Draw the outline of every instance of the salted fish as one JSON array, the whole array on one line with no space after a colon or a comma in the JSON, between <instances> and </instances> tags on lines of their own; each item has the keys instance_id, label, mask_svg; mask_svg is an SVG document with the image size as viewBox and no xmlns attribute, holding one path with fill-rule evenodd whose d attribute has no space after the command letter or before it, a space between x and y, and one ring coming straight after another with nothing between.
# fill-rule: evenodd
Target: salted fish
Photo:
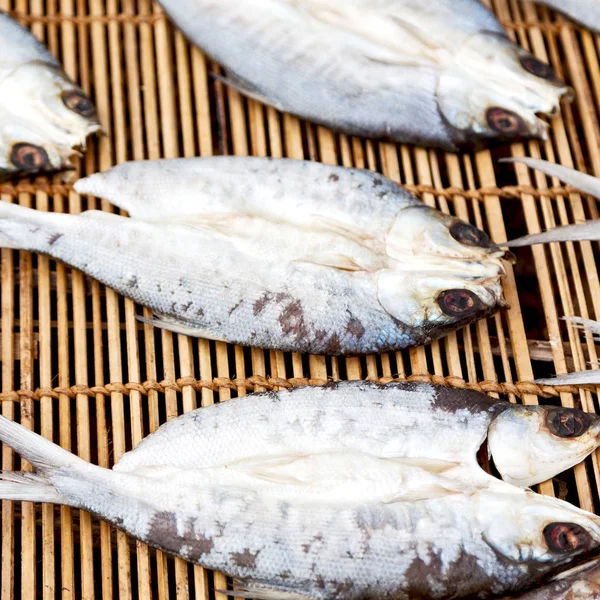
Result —
<instances>
[{"instance_id":1,"label":"salted fish","mask_svg":"<svg viewBox=\"0 0 600 600\"><path fill-rule=\"evenodd\" d=\"M76 148L85 146L86 137L101 129L93 103L77 85L67 77L60 64L33 35L4 12L0 12L0 178L5 178L14 174L31 174L72 168L71 157L77 153Z\"/></svg>"},{"instance_id":2,"label":"salted fish","mask_svg":"<svg viewBox=\"0 0 600 600\"><path fill-rule=\"evenodd\" d=\"M568 16L575 21L595 31L600 31L600 4L599 0L537 0L537 1L550 7L557 11L562 13Z\"/></svg>"},{"instance_id":3,"label":"salted fish","mask_svg":"<svg viewBox=\"0 0 600 600\"><path fill-rule=\"evenodd\" d=\"M247 158L217 157L127 163L77 182L78 193L99 195L130 212L132 219L100 212L87 212L80 216L39 212L6 203L0 203L0 246L44 252L81 270L158 313L154 324L180 333L272 349L336 355L374 353L425 343L497 310L504 305L501 283L504 251L494 247L485 233L470 225L428 207L380 174L300 161Z\"/></svg>"},{"instance_id":4,"label":"salted fish","mask_svg":"<svg viewBox=\"0 0 600 600\"><path fill-rule=\"evenodd\" d=\"M452 475L436 460L403 461L392 453L376 452L406 432L414 439L409 423L414 414L404 412L407 404L433 403L432 386L399 385L383 388L365 382L257 395L198 410L164 425L111 470L94 466L4 417L0 417L0 439L33 464L35 472L0 472L0 499L58 503L88 510L144 542L208 568L218 569L242 582L240 595L259 598L304 598L348 600L369 597L411 599L492 598L518 592L559 573L600 548L600 518L558 500L514 487L483 473L478 481ZM280 444L279 427L297 448L295 456L267 456L255 444L253 461L218 457L210 442L219 421L205 415L221 413L228 420L221 433L228 437L235 410L245 405L255 405L254 414L238 414L237 457L247 453L246 442L253 444L266 427L272 430L271 442ZM451 392L436 395L441 425L445 413L459 430L465 420L481 421L480 404L459 394L453 401ZM427 424L432 435L420 438L423 449L447 441ZM126 463L138 451L154 457L154 464ZM198 463L187 453L203 447L213 456ZM192 443L175 424L198 425ZM300 419L282 421L282 407L301 415ZM365 432L373 443L367 451L362 444ZM395 495L389 492L399 475L401 482ZM311 393L322 394L311 410ZM353 389L356 404L345 405ZM332 486L330 474L335 473L337 488ZM289 467L297 459L300 471ZM263 414L255 412L265 403ZM177 466L183 456L187 464Z\"/></svg>"},{"instance_id":5,"label":"salted fish","mask_svg":"<svg viewBox=\"0 0 600 600\"><path fill-rule=\"evenodd\" d=\"M562 407L518 406L469 390L456 390L428 384L394 383L382 386L369 381L333 383L322 387L302 387L264 394L255 394L205 410L191 412L167 423L122 457L115 470L131 472L154 468L158 465L180 469L218 467L235 463L243 466L259 456L272 473L285 471L285 463L269 463L281 457L294 457L344 450L369 454L377 458L425 461L430 469L437 463L442 471L463 465L479 473L476 454L485 441L488 451L504 481L524 488L546 480L580 462L599 446L600 420L596 415Z\"/></svg>"},{"instance_id":6,"label":"salted fish","mask_svg":"<svg viewBox=\"0 0 600 600\"><path fill-rule=\"evenodd\" d=\"M510 139L529 137L545 138L547 126L536 114L553 114L558 110L560 98L568 94L568 88L558 79L550 67L507 39L506 33L490 11L476 0L255 0L164 0L160 2L174 22L193 42L228 70L228 82L244 93L277 108L346 133L457 150L460 145L483 138Z\"/></svg>"}]
</instances>

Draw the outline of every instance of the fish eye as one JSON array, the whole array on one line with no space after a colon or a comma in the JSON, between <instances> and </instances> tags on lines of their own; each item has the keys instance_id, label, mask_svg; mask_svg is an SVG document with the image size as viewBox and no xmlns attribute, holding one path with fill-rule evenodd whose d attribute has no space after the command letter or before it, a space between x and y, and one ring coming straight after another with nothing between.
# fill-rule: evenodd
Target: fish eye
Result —
<instances>
[{"instance_id":1,"label":"fish eye","mask_svg":"<svg viewBox=\"0 0 600 600\"><path fill-rule=\"evenodd\" d=\"M551 433L561 438L575 438L581 436L588 430L591 423L591 419L587 413L566 408L551 409L547 412L546 423Z\"/></svg>"},{"instance_id":2,"label":"fish eye","mask_svg":"<svg viewBox=\"0 0 600 600\"><path fill-rule=\"evenodd\" d=\"M471 291L463 289L455 289L441 292L438 296L436 300L443 313L449 316L458 317L465 317L475 313L481 308L481 302L477 296Z\"/></svg>"},{"instance_id":3,"label":"fish eye","mask_svg":"<svg viewBox=\"0 0 600 600\"><path fill-rule=\"evenodd\" d=\"M562 522L557 522L547 525L544 529L543 534L550 551L557 553L563 553L572 552L578 550L586 550L590 548L592 544L592 539L588 532L583 528L575 523Z\"/></svg>"},{"instance_id":4,"label":"fish eye","mask_svg":"<svg viewBox=\"0 0 600 600\"><path fill-rule=\"evenodd\" d=\"M62 101L65 106L74 112L84 117L91 117L95 115L95 107L91 100L82 92L78 90L64 91L61 96Z\"/></svg>"},{"instance_id":5,"label":"fish eye","mask_svg":"<svg viewBox=\"0 0 600 600\"><path fill-rule=\"evenodd\" d=\"M521 118L515 112L498 107L492 107L487 110L486 117L489 127L496 132L506 135L513 135L526 133L527 128Z\"/></svg>"},{"instance_id":6,"label":"fish eye","mask_svg":"<svg viewBox=\"0 0 600 600\"><path fill-rule=\"evenodd\" d=\"M35 172L41 170L50 168L50 161L47 152L41 147L32 144L22 143L13 145L10 159L13 165L18 168L25 171Z\"/></svg>"},{"instance_id":7,"label":"fish eye","mask_svg":"<svg viewBox=\"0 0 600 600\"><path fill-rule=\"evenodd\" d=\"M488 235L484 232L470 224L465 222L460 221L451 226L450 233L455 240L465 245L470 246L487 247L491 246L491 241Z\"/></svg>"},{"instance_id":8,"label":"fish eye","mask_svg":"<svg viewBox=\"0 0 600 600\"><path fill-rule=\"evenodd\" d=\"M548 64L543 62L532 56L525 56L520 59L521 66L528 72L538 77L545 79L556 79L556 75L553 69Z\"/></svg>"}]
</instances>

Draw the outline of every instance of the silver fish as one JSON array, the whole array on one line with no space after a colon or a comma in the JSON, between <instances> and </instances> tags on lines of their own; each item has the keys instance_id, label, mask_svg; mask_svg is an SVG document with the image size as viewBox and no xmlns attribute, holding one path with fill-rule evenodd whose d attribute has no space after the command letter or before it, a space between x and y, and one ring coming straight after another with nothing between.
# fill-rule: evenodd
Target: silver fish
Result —
<instances>
[{"instance_id":1,"label":"silver fish","mask_svg":"<svg viewBox=\"0 0 600 600\"><path fill-rule=\"evenodd\" d=\"M343 450L366 453L378 458L410 459L429 466L438 463L441 470L463 465L474 471L474 479L481 470L476 463L476 455L482 444L487 443L487 450L504 481L524 488L546 480L580 462L600 445L600 419L595 415L561 407L521 406L498 400L477 392L424 384L398 383L382 386L363 381L338 383L316 388L297 388L287 391L247 396L243 400L221 404L211 409L192 412L166 424L123 457L114 469L135 472L158 465L182 469L218 467L233 463L242 464L258 457L266 464L282 456L295 457ZM269 465L273 474L277 465Z\"/></svg>"},{"instance_id":2,"label":"silver fish","mask_svg":"<svg viewBox=\"0 0 600 600\"><path fill-rule=\"evenodd\" d=\"M455 152L462 144L484 138L512 139L526 137L546 138L547 124L535 115L542 113L553 114L558 110L560 98L570 93L550 67L507 39L504 30L489 10L476 0L255 0L161 0L161 4L178 27L204 51L228 70L229 83L244 93L277 108L346 133L440 147Z\"/></svg>"},{"instance_id":3,"label":"silver fish","mask_svg":"<svg viewBox=\"0 0 600 600\"><path fill-rule=\"evenodd\" d=\"M568 16L575 21L595 31L600 31L600 2L597 0L537 0L539 3L544 4Z\"/></svg>"},{"instance_id":4,"label":"silver fish","mask_svg":"<svg viewBox=\"0 0 600 600\"><path fill-rule=\"evenodd\" d=\"M0 12L0 178L19 173L29 174L67 169L72 166L70 159L76 153L74 147L84 147L87 136L101 129L95 113L94 105L81 89L70 80L63 71L60 64L36 38L7 14Z\"/></svg>"},{"instance_id":5,"label":"silver fish","mask_svg":"<svg viewBox=\"0 0 600 600\"><path fill-rule=\"evenodd\" d=\"M131 213L133 219L92 211L79 216L38 212L6 203L0 204L0 246L43 252L76 267L157 313L156 325L184 334L265 348L335 355L373 353L426 343L477 318L492 314L504 305L501 283L504 251L493 246L486 234L470 225L428 207L380 174L301 161L219 157L128 163L76 183L78 193L101 195Z\"/></svg>"},{"instance_id":6,"label":"silver fish","mask_svg":"<svg viewBox=\"0 0 600 600\"><path fill-rule=\"evenodd\" d=\"M478 478L457 476L456 470L435 460L404 460L398 457L399 445L416 442L414 432L418 411L405 413L406 406L428 404L429 412L454 421L454 442L466 419L484 422L481 402L471 407L469 393L457 392L457 402L428 386L402 385L385 388L362 383L257 395L198 410L168 423L110 471L90 464L10 420L0 416L0 439L33 464L35 473L3 471L0 475L0 499L58 503L88 510L143 541L185 559L225 573L243 581L242 595L260 598L280 597L349 600L371 597L412 599L489 598L518 592L569 567L572 562L600 549L600 518L555 499L519 489L483 473ZM445 428L436 435L436 420L426 423L430 436L421 436L421 448L447 444ZM261 432L270 427L276 454L262 455ZM227 456L218 456L210 441L222 417L220 448L228 448ZM283 454L281 432L296 449L294 455ZM188 454L202 448L208 451L199 464ZM143 466L125 461L136 454L147 458ZM253 445L251 460L232 459L248 453L246 443ZM182 434L195 428L194 441ZM230 424L240 436L231 439Z\"/></svg>"}]
</instances>

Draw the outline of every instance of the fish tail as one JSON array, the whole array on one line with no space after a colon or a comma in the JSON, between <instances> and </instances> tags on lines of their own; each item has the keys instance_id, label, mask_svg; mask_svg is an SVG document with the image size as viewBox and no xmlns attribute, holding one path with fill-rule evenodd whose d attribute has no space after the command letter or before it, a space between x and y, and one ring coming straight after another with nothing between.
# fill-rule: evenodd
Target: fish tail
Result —
<instances>
[{"instance_id":1,"label":"fish tail","mask_svg":"<svg viewBox=\"0 0 600 600\"><path fill-rule=\"evenodd\" d=\"M37 249L39 245L40 231L47 237L51 237L55 233L47 228L48 222L53 219L50 214L0 200L0 248L14 249L19 250L30 250Z\"/></svg>"},{"instance_id":2,"label":"fish tail","mask_svg":"<svg viewBox=\"0 0 600 600\"><path fill-rule=\"evenodd\" d=\"M8 471L0 471L0 499L5 500L48 502L66 504L71 504L54 487L52 481L53 475L62 469L76 470L80 467L90 468L90 465L78 457L36 433L0 415L0 441L6 444L31 463L35 469L36 473Z\"/></svg>"}]
</instances>

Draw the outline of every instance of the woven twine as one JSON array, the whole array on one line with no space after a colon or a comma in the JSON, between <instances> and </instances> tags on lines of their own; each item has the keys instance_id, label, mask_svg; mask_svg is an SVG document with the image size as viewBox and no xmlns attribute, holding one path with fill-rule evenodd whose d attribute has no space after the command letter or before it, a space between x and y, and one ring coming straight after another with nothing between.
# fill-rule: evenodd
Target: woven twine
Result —
<instances>
[{"instance_id":1,"label":"woven twine","mask_svg":"<svg viewBox=\"0 0 600 600\"><path fill-rule=\"evenodd\" d=\"M75 385L68 387L40 388L33 390L22 389L8 392L0 393L0 402L19 402L25 400L39 401L44 398L58 398L66 396L73 399L80 395L92 397L100 396L109 396L114 393L129 396L133 391L145 396L152 392L163 393L169 390L180 392L186 387L190 387L199 392L206 389L216 392L221 389L256 388L271 390L279 388L288 389L293 387L310 385L317 386L327 384L328 380L305 378L283 378L254 375L247 378L234 378L221 377L210 380L201 380L191 377L183 377L176 380L149 380L142 383L130 382L126 383L118 382L97 386ZM546 398L557 397L562 393L577 393L582 390L597 391L597 385L568 385L554 386L540 385L533 382L500 383L495 381L468 382L457 376L440 376L428 374L416 374L405 378L385 377L367 380L382 384L401 381L438 384L453 388L473 390L485 393L511 394L520 397L527 395L534 395Z\"/></svg>"}]
</instances>

